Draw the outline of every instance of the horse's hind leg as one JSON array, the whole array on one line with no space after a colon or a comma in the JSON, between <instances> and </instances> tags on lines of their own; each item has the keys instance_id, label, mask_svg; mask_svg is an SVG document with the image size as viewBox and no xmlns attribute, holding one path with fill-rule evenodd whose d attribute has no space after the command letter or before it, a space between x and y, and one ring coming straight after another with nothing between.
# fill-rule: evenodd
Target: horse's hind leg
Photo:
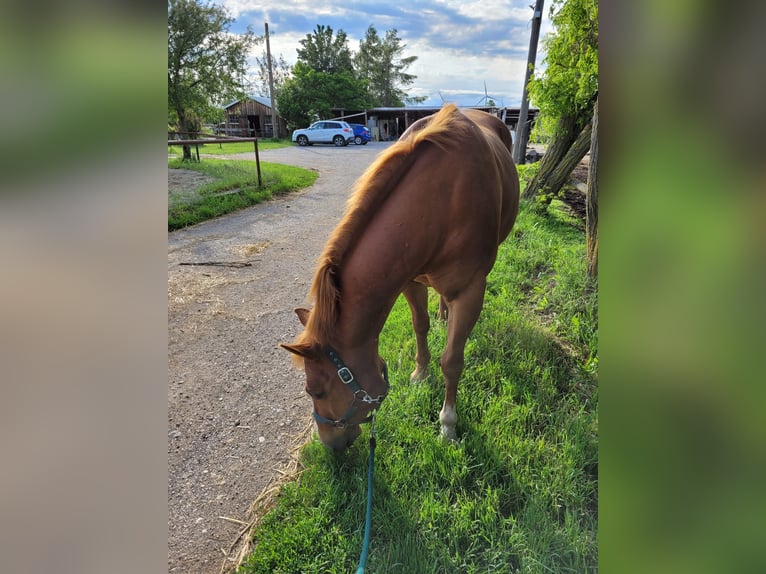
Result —
<instances>
[{"instance_id":1,"label":"horse's hind leg","mask_svg":"<svg viewBox=\"0 0 766 574\"><path fill-rule=\"evenodd\" d=\"M411 310L412 322L416 337L417 348L416 359L416 369L411 373L411 381L422 381L427 377L429 368L430 354L427 342L427 336L430 326L430 321L427 308L428 298L427 287L420 283L414 282L410 282L403 292Z\"/></svg>"},{"instance_id":2,"label":"horse's hind leg","mask_svg":"<svg viewBox=\"0 0 766 574\"><path fill-rule=\"evenodd\" d=\"M440 321L446 321L448 316L448 307L446 302L443 296L440 296L438 311L438 315L437 316Z\"/></svg>"},{"instance_id":3,"label":"horse's hind leg","mask_svg":"<svg viewBox=\"0 0 766 574\"><path fill-rule=\"evenodd\" d=\"M486 277L481 277L475 281L455 299L449 302L447 343L446 348L441 358L441 367L445 382L445 399L440 415L441 429L442 435L446 438L453 441L457 439L456 431L457 415L455 407L458 383L464 366L464 351L467 340L478 318L482 308L486 284Z\"/></svg>"}]
</instances>

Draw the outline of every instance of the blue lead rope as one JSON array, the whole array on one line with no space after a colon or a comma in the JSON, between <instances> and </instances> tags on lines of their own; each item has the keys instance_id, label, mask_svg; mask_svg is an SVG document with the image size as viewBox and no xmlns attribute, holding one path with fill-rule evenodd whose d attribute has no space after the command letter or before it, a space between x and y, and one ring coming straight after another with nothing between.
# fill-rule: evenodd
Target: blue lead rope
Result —
<instances>
[{"instance_id":1,"label":"blue lead rope","mask_svg":"<svg viewBox=\"0 0 766 574\"><path fill-rule=\"evenodd\" d=\"M368 556L371 531L372 515L373 480L374 458L374 454L376 443L375 417L374 413L371 421L370 440L370 446L368 470L368 478L367 497L365 527L363 545L358 568L355 574L363 574Z\"/></svg>"}]
</instances>

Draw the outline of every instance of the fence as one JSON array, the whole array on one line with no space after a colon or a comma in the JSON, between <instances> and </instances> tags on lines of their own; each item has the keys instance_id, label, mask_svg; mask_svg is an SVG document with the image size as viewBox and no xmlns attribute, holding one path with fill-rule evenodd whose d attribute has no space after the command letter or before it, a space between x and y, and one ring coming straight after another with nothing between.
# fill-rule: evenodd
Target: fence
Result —
<instances>
[{"instance_id":1,"label":"fence","mask_svg":"<svg viewBox=\"0 0 766 574\"><path fill-rule=\"evenodd\" d=\"M187 140L179 139L168 139L168 146L178 145L183 146L195 146L197 161L200 161L199 152L199 145L204 144L219 144L232 143L253 142L255 158L257 169L258 185L262 188L262 179L259 156L258 143L258 138L219 138L214 137L206 139L191 139ZM169 135L182 135L180 134L171 134L169 131Z\"/></svg>"}]
</instances>

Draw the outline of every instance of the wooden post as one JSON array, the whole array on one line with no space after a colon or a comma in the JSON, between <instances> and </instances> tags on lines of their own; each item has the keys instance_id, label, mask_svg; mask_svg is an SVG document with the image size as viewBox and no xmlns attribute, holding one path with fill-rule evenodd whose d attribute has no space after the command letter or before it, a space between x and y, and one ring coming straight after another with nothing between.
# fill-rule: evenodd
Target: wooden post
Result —
<instances>
[{"instance_id":1,"label":"wooden post","mask_svg":"<svg viewBox=\"0 0 766 574\"><path fill-rule=\"evenodd\" d=\"M514 162L518 165L524 164L527 144L529 135L528 116L528 111L529 103L527 89L528 84L535 64L544 0L536 0L532 22L532 26L528 56L528 62L525 73L522 98L519 119L517 125L514 152L513 155Z\"/></svg>"},{"instance_id":2,"label":"wooden post","mask_svg":"<svg viewBox=\"0 0 766 574\"><path fill-rule=\"evenodd\" d=\"M273 136L276 140L280 138L279 124L274 93L274 89L272 63L270 48L269 32L268 23L265 23L265 33L268 65L269 85L269 92L271 104ZM256 156L257 154L257 144L256 146ZM260 170L259 172L259 180L260 178Z\"/></svg>"},{"instance_id":3,"label":"wooden post","mask_svg":"<svg viewBox=\"0 0 766 574\"><path fill-rule=\"evenodd\" d=\"M259 157L258 142L256 137L253 143L254 143L254 147L256 162L259 188L263 186L262 181L261 171Z\"/></svg>"}]
</instances>

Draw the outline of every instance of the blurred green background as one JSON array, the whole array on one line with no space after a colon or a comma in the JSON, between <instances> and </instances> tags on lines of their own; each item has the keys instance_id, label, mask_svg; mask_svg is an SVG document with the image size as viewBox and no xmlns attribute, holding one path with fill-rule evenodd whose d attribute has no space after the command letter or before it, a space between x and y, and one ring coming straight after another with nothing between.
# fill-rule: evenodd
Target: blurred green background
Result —
<instances>
[{"instance_id":1,"label":"blurred green background","mask_svg":"<svg viewBox=\"0 0 766 574\"><path fill-rule=\"evenodd\" d=\"M766 92L761 55L765 46L760 27L766 15L763 3L646 2L601 6L601 150L600 377L600 565L605 572L697 573L766 571L761 520L766 509L763 486L766 457L766 427L760 412L766 398L764 365L766 270L764 129Z\"/></svg>"},{"instance_id":2,"label":"blurred green background","mask_svg":"<svg viewBox=\"0 0 766 574\"><path fill-rule=\"evenodd\" d=\"M0 180L5 183L38 180L55 171L82 170L82 165L100 162L105 156L117 157L138 145L147 143L164 128L163 103L166 81L164 69L166 34L161 10L141 11L141 4L81 2L9 3L0 9L0 75L3 79L0 93Z\"/></svg>"}]
</instances>

